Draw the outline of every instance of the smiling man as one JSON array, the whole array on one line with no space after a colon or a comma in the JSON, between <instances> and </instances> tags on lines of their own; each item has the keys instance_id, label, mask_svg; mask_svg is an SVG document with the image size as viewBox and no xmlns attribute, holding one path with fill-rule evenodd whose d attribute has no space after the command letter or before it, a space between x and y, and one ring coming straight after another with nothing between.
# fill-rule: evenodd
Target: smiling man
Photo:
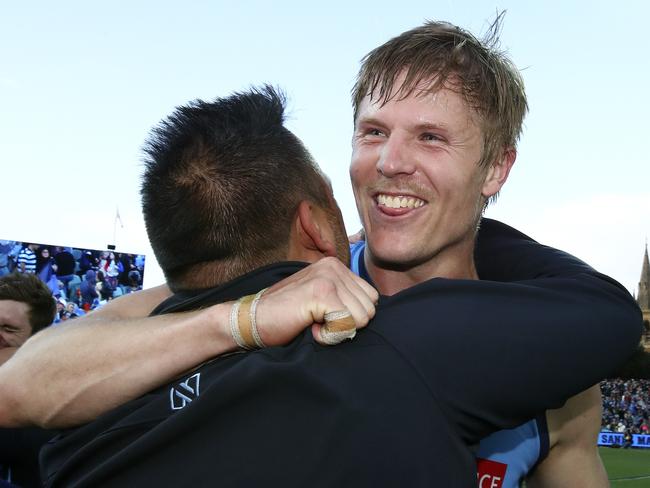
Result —
<instances>
[{"instance_id":1,"label":"smiling man","mask_svg":"<svg viewBox=\"0 0 650 488\"><path fill-rule=\"evenodd\" d=\"M403 99L384 102L365 97L358 108L350 172L356 200L369 244L365 261L376 283L384 293L390 294L434 276L470 279L478 278L473 262L474 239L485 201L499 191L514 160L514 150L506 150L499 161L477 164L482 159L483 145L481 130L476 120L477 116L467 111L467 104L459 94L446 86L433 93L428 92L429 83L413 88L414 93ZM396 82L398 88L404 84L404 74Z\"/></svg>"},{"instance_id":2,"label":"smiling man","mask_svg":"<svg viewBox=\"0 0 650 488\"><path fill-rule=\"evenodd\" d=\"M364 59L353 93L355 128L350 172L356 200L367 240L353 247L353 268L384 294L393 294L435 277L473 280L479 278L474 259L474 245L483 210L502 188L516 159L516 145L520 136L527 105L522 79L511 61L496 48L499 23L498 18L485 42L479 41L471 33L447 23L431 22L404 33L372 51ZM528 480L530 487L587 487L608 486L607 477L597 451L597 436L600 424L600 393L597 385L571 399L562 409L548 412L514 430L501 432L482 442L479 454L479 481L501 488L513 488L535 468Z\"/></svg>"},{"instance_id":3,"label":"smiling man","mask_svg":"<svg viewBox=\"0 0 650 488\"><path fill-rule=\"evenodd\" d=\"M50 291L44 283L33 274L23 273L14 273L0 277L0 365L9 359L17 349L32 335L52 323L56 310L55 302Z\"/></svg>"},{"instance_id":4,"label":"smiling man","mask_svg":"<svg viewBox=\"0 0 650 488\"><path fill-rule=\"evenodd\" d=\"M10 359L19 348L34 334L52 323L56 312L55 301L48 287L34 274L17 272L0 277L0 366ZM38 450L50 438L49 434L39 429L0 429L0 486L35 486L40 485L38 478ZM4 482L11 482L16 484L5 485Z\"/></svg>"}]
</instances>

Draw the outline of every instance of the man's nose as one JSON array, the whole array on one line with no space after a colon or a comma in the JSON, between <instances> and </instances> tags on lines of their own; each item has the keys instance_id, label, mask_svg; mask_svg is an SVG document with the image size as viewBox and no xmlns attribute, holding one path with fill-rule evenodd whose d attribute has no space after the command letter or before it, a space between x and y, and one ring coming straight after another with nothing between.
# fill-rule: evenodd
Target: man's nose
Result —
<instances>
[{"instance_id":1,"label":"man's nose","mask_svg":"<svg viewBox=\"0 0 650 488\"><path fill-rule=\"evenodd\" d=\"M394 177L398 175L407 175L415 172L415 165L414 160L409 150L407 141L397 136L391 135L382 148L379 159L377 163L377 171L386 177Z\"/></svg>"}]
</instances>

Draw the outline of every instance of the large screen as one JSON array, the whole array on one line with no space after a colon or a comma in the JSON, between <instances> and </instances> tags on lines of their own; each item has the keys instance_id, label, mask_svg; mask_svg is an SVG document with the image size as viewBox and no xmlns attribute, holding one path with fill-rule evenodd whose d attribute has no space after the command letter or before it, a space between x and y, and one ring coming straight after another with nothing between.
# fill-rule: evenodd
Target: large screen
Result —
<instances>
[{"instance_id":1,"label":"large screen","mask_svg":"<svg viewBox=\"0 0 650 488\"><path fill-rule=\"evenodd\" d=\"M142 288L145 266L145 255L120 252L109 250L90 249L47 244L5 240L0 240L0 276L15 272L35 273L49 288L57 301L57 321L66 320L100 307L108 301L123 295Z\"/></svg>"}]
</instances>

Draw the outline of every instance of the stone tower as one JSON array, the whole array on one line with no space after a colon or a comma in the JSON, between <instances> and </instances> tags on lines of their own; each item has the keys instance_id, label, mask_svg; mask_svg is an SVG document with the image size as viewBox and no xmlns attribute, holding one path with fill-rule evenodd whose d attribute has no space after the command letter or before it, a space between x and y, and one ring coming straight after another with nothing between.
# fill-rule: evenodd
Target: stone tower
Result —
<instances>
[{"instance_id":1,"label":"stone tower","mask_svg":"<svg viewBox=\"0 0 650 488\"><path fill-rule=\"evenodd\" d=\"M648 247L646 242L641 274L637 296L637 302L642 311L644 324L644 333L643 342L646 349L650 349L650 265L648 253Z\"/></svg>"}]
</instances>

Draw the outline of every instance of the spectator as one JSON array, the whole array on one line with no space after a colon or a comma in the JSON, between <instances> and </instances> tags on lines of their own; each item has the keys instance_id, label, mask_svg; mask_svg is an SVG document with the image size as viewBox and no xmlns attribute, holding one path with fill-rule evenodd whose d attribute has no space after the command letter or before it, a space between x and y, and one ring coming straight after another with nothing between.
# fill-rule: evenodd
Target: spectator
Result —
<instances>
[{"instance_id":1,"label":"spectator","mask_svg":"<svg viewBox=\"0 0 650 488\"><path fill-rule=\"evenodd\" d=\"M117 279L120 272L119 265L114 253L110 252L111 253L103 253L100 262L100 271L103 271L105 279L104 281L107 282L111 290L114 290L117 286L118 281Z\"/></svg>"},{"instance_id":2,"label":"spectator","mask_svg":"<svg viewBox=\"0 0 650 488\"><path fill-rule=\"evenodd\" d=\"M85 276L85 278L82 282L80 286L81 298L81 308L86 311L90 311L93 306L94 301L99 297L96 287L97 283L95 271L91 270L87 270Z\"/></svg>"},{"instance_id":3,"label":"spectator","mask_svg":"<svg viewBox=\"0 0 650 488\"><path fill-rule=\"evenodd\" d=\"M48 287L51 291L52 295L56 297L60 296L61 294L59 283L56 273L58 268L54 259L51 255L49 247L41 246L38 250L37 254L36 269L36 274Z\"/></svg>"},{"instance_id":4,"label":"spectator","mask_svg":"<svg viewBox=\"0 0 650 488\"><path fill-rule=\"evenodd\" d=\"M28 274L13 273L0 278L0 323L4 325L0 329L0 365L4 362L33 334L52 323L55 313L55 305L49 289L35 276Z\"/></svg>"},{"instance_id":5,"label":"spectator","mask_svg":"<svg viewBox=\"0 0 650 488\"><path fill-rule=\"evenodd\" d=\"M0 277L8 274L11 272L10 267L10 253L13 248L15 243L11 241L0 240Z\"/></svg>"},{"instance_id":6,"label":"spectator","mask_svg":"<svg viewBox=\"0 0 650 488\"><path fill-rule=\"evenodd\" d=\"M96 271L98 268L99 262L96 256L95 257L91 251L86 250L82 254L79 264L79 272L80 276L85 276L86 272L90 270Z\"/></svg>"},{"instance_id":7,"label":"spectator","mask_svg":"<svg viewBox=\"0 0 650 488\"><path fill-rule=\"evenodd\" d=\"M59 323L64 320L65 320L65 308L67 304L66 300L62 298L58 298L57 300L56 298L56 313L54 321L54 323Z\"/></svg>"},{"instance_id":8,"label":"spectator","mask_svg":"<svg viewBox=\"0 0 650 488\"><path fill-rule=\"evenodd\" d=\"M115 291L112 287L112 283L108 280L104 272L100 268L96 275L96 290L99 296L99 298L95 300L91 308L92 309L98 308L106 303L114 297L114 291Z\"/></svg>"},{"instance_id":9,"label":"spectator","mask_svg":"<svg viewBox=\"0 0 650 488\"><path fill-rule=\"evenodd\" d=\"M0 329L0 364L4 363L30 336L53 322L56 308L50 291L40 279L29 273L13 273L0 278L0 324L4 324ZM52 436L49 432L39 429L31 428L29 429L0 429L0 486L7 486L8 482L24 487L40 486L38 475L38 450Z\"/></svg>"},{"instance_id":10,"label":"spectator","mask_svg":"<svg viewBox=\"0 0 650 488\"><path fill-rule=\"evenodd\" d=\"M17 266L18 256L24 247L22 243L18 242L14 242L14 247L9 253L9 271L12 272L17 271Z\"/></svg>"},{"instance_id":11,"label":"spectator","mask_svg":"<svg viewBox=\"0 0 650 488\"><path fill-rule=\"evenodd\" d=\"M142 275L144 271L145 261L145 256L143 255L137 255L135 260L135 264L137 269L140 273Z\"/></svg>"},{"instance_id":12,"label":"spectator","mask_svg":"<svg viewBox=\"0 0 650 488\"><path fill-rule=\"evenodd\" d=\"M72 319L84 314L73 301L66 302L63 298L57 300L57 317L56 322L62 322L67 320Z\"/></svg>"},{"instance_id":13,"label":"spectator","mask_svg":"<svg viewBox=\"0 0 650 488\"><path fill-rule=\"evenodd\" d=\"M68 286L70 282L74 280L76 263L70 248L55 247L55 252L54 259L58 268L57 271L57 277L62 283L67 297L70 299Z\"/></svg>"},{"instance_id":14,"label":"spectator","mask_svg":"<svg viewBox=\"0 0 650 488\"><path fill-rule=\"evenodd\" d=\"M139 271L134 269L128 273L128 284L127 293L140 290L142 289L141 283L141 276Z\"/></svg>"},{"instance_id":15,"label":"spectator","mask_svg":"<svg viewBox=\"0 0 650 488\"><path fill-rule=\"evenodd\" d=\"M136 269L134 264L130 255L123 253L118 253L117 256L118 268L120 272L118 279L118 284L124 287L129 287L129 274L131 271Z\"/></svg>"},{"instance_id":16,"label":"spectator","mask_svg":"<svg viewBox=\"0 0 650 488\"><path fill-rule=\"evenodd\" d=\"M34 251L36 250L37 246L36 244L26 243L18 255L16 264L17 271L21 273L25 273L34 274L36 270L36 263L37 259Z\"/></svg>"}]
</instances>

